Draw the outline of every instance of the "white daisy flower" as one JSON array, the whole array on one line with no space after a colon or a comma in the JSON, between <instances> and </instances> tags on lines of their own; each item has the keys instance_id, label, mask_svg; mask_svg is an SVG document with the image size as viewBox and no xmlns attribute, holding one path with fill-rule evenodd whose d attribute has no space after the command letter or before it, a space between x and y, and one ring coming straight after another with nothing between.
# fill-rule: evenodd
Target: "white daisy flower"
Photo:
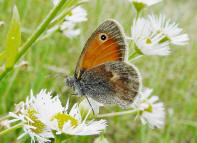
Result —
<instances>
[{"instance_id":1,"label":"white daisy flower","mask_svg":"<svg viewBox=\"0 0 197 143\"><path fill-rule=\"evenodd\" d=\"M142 123L144 124L148 123L151 128L155 127L160 128L162 128L164 126L165 118L165 111L163 103L157 101L159 100L158 96L151 96L150 98L151 92L152 94L152 89L146 89L137 97L132 105L133 108L137 110L138 110L139 113L137 117L140 117Z\"/></svg>"},{"instance_id":2,"label":"white daisy flower","mask_svg":"<svg viewBox=\"0 0 197 143\"><path fill-rule=\"evenodd\" d=\"M149 20L142 18L138 18L137 22L136 20L135 20L131 29L132 37L133 40L135 44L135 48L138 53L146 55L159 55L163 56L171 54L170 53L169 42L158 43L165 37L162 34L158 33L154 33L152 30L152 26Z\"/></svg>"},{"instance_id":3,"label":"white daisy flower","mask_svg":"<svg viewBox=\"0 0 197 143\"><path fill-rule=\"evenodd\" d=\"M87 11L83 8L80 6L79 6L75 8L69 12L69 13L65 18L65 20L75 23L79 23L82 22L87 21Z\"/></svg>"},{"instance_id":4,"label":"white daisy flower","mask_svg":"<svg viewBox=\"0 0 197 143\"><path fill-rule=\"evenodd\" d=\"M96 115L99 114L99 109L101 106L105 106L104 105L96 101L91 98L88 98L89 102L88 103L87 99L84 99L79 105L80 112L83 114L87 114L90 110L90 115L93 115L93 110ZM89 103L90 101L90 105Z\"/></svg>"},{"instance_id":5,"label":"white daisy flower","mask_svg":"<svg viewBox=\"0 0 197 143\"><path fill-rule=\"evenodd\" d=\"M79 35L80 33L80 29L74 29L75 25L75 23L70 22L66 21L60 26L60 30L64 33L63 34L69 38L73 38Z\"/></svg>"},{"instance_id":6,"label":"white daisy flower","mask_svg":"<svg viewBox=\"0 0 197 143\"><path fill-rule=\"evenodd\" d=\"M65 108L63 107L62 106L58 97L57 95L56 97L46 99L48 100L43 108L39 108L39 112L40 114L38 115L40 120L47 125L52 129L57 131L57 134L66 133L64 134L75 135L80 135L82 136L87 135L91 135L98 134L103 130L105 129L107 125L105 120L93 121L95 120L87 121L87 118L89 114L87 114L85 119L83 121L81 115L78 105L79 104L74 104L74 105L69 112L68 110L69 104L69 100L68 100Z\"/></svg>"},{"instance_id":7,"label":"white daisy flower","mask_svg":"<svg viewBox=\"0 0 197 143\"><path fill-rule=\"evenodd\" d=\"M20 107L21 108L20 112L14 113L10 112L9 115L15 119L9 121L9 123L12 123L17 121L21 121L23 125L23 127L24 133L17 138L19 139L28 134L31 138L31 142L35 142L35 138L37 139L39 143L43 143L47 141L51 142L50 141L49 138L54 138L54 137L50 129L38 118L38 109L45 105L43 100L40 100L40 98L44 98L46 96L46 92L45 90L41 90L41 92L36 95L36 97L33 96L33 92L31 90L31 96L26 98L26 102L25 104L21 104ZM21 107L22 106L24 107Z\"/></svg>"},{"instance_id":8,"label":"white daisy flower","mask_svg":"<svg viewBox=\"0 0 197 143\"><path fill-rule=\"evenodd\" d=\"M137 11L140 11L145 8L149 6L153 5L162 1L163 0L129 0L129 2L132 2Z\"/></svg>"},{"instance_id":9,"label":"white daisy flower","mask_svg":"<svg viewBox=\"0 0 197 143\"><path fill-rule=\"evenodd\" d=\"M189 38L187 34L182 34L180 33L184 30L180 28L179 28L177 24L173 22L169 19L167 20L165 16L161 15L158 17L154 15L150 15L152 16L149 16L149 19L154 31L156 32L154 33L161 33L165 36L163 40L161 41L169 41L174 44L177 45L186 45L188 42Z\"/></svg>"}]
</instances>

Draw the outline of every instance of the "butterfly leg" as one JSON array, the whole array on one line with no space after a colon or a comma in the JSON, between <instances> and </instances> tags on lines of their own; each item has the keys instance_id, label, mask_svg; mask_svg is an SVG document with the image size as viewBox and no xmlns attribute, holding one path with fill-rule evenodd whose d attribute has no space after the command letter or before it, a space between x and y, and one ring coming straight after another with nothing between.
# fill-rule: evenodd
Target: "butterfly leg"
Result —
<instances>
[{"instance_id":1,"label":"butterfly leg","mask_svg":"<svg viewBox=\"0 0 197 143\"><path fill-rule=\"evenodd\" d=\"M94 110L87 96L85 95L84 95L88 102L92 110L93 114L94 116L95 114Z\"/></svg>"}]
</instances>

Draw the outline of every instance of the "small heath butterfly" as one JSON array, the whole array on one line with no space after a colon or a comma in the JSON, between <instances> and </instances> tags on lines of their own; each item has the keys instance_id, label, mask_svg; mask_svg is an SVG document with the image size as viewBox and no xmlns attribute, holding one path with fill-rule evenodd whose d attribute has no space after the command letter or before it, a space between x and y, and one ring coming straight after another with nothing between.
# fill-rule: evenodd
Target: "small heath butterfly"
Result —
<instances>
[{"instance_id":1,"label":"small heath butterfly","mask_svg":"<svg viewBox=\"0 0 197 143\"><path fill-rule=\"evenodd\" d=\"M74 76L65 78L66 85L74 89L76 93L82 96L87 96L101 103L106 104L114 104L118 105L123 108L127 108L129 104L131 104L138 93L141 86L141 80L140 75L137 68L133 65L127 62L127 45L125 39L124 33L122 28L118 22L114 20L107 20L101 24L95 31L88 40L79 58L75 71Z\"/></svg>"}]
</instances>

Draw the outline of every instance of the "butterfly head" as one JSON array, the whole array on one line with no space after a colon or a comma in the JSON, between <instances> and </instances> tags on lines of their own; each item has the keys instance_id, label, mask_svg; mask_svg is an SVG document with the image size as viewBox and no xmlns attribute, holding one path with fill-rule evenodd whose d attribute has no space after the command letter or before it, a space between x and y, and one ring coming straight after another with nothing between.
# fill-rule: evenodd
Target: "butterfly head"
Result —
<instances>
[{"instance_id":1,"label":"butterfly head","mask_svg":"<svg viewBox=\"0 0 197 143\"><path fill-rule=\"evenodd\" d=\"M70 77L72 76L65 78L65 82L67 87L73 88L73 89L75 93L75 94L80 95L84 95L79 84L79 82L76 82L78 81L74 78L76 77Z\"/></svg>"},{"instance_id":2,"label":"butterfly head","mask_svg":"<svg viewBox=\"0 0 197 143\"><path fill-rule=\"evenodd\" d=\"M67 86L73 88L74 88L75 82L75 81L74 77L68 76L70 77L65 78L66 87Z\"/></svg>"}]
</instances>

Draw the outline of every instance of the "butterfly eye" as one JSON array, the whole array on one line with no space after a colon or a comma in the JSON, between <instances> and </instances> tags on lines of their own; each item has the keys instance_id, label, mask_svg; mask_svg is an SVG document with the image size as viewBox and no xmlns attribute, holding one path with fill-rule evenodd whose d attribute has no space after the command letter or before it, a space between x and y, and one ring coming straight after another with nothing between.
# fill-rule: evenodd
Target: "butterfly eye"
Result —
<instances>
[{"instance_id":1,"label":"butterfly eye","mask_svg":"<svg viewBox=\"0 0 197 143\"><path fill-rule=\"evenodd\" d=\"M103 42L107 40L108 37L107 36L105 33L101 33L99 36L101 41L103 41Z\"/></svg>"}]
</instances>

